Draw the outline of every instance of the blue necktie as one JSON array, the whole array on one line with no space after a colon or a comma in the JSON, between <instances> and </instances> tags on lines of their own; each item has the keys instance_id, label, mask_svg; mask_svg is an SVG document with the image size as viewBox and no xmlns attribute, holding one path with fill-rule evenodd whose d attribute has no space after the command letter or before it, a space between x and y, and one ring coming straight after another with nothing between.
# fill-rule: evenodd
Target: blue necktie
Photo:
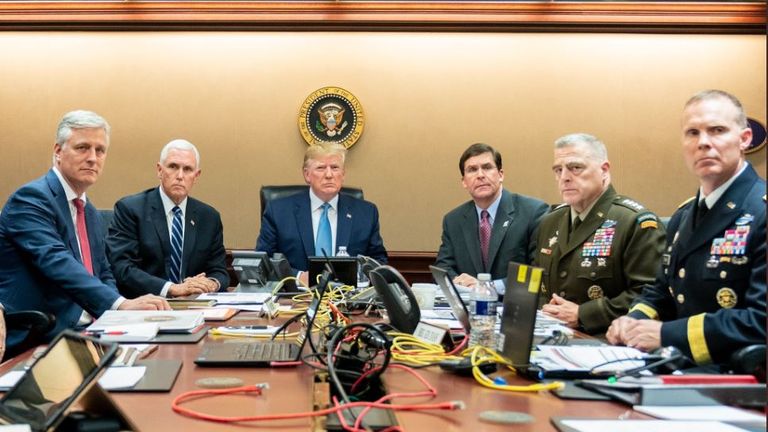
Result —
<instances>
[{"instance_id":1,"label":"blue necktie","mask_svg":"<svg viewBox=\"0 0 768 432\"><path fill-rule=\"evenodd\" d=\"M328 209L330 208L330 204L326 202L322 206L322 213L320 217L317 234L315 241L315 256L333 255L331 225L328 216Z\"/></svg>"},{"instance_id":2,"label":"blue necktie","mask_svg":"<svg viewBox=\"0 0 768 432\"><path fill-rule=\"evenodd\" d=\"M171 245L171 253L170 278L171 282L176 283L181 283L181 268L183 245L182 214L181 210L177 205L173 209L174 216L172 222Z\"/></svg>"}]
</instances>

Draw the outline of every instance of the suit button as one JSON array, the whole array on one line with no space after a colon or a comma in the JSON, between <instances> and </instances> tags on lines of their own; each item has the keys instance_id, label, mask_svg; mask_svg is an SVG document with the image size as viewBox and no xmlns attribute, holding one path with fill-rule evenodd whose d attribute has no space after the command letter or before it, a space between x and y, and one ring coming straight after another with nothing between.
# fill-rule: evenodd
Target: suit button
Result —
<instances>
[{"instance_id":1,"label":"suit button","mask_svg":"<svg viewBox=\"0 0 768 432\"><path fill-rule=\"evenodd\" d=\"M681 278L685 278L685 273L686 273L684 268L680 268L678 274L679 277Z\"/></svg>"},{"instance_id":2,"label":"suit button","mask_svg":"<svg viewBox=\"0 0 768 432\"><path fill-rule=\"evenodd\" d=\"M560 278L565 278L567 276L568 272L565 270L564 270L560 272L559 275Z\"/></svg>"},{"instance_id":3,"label":"suit button","mask_svg":"<svg viewBox=\"0 0 768 432\"><path fill-rule=\"evenodd\" d=\"M683 294L682 293L677 295L677 301L681 304L683 304L685 300L685 298Z\"/></svg>"},{"instance_id":4,"label":"suit button","mask_svg":"<svg viewBox=\"0 0 768 432\"><path fill-rule=\"evenodd\" d=\"M720 273L720 277L721 279L725 279L727 276L727 272L725 271L721 271Z\"/></svg>"}]
</instances>

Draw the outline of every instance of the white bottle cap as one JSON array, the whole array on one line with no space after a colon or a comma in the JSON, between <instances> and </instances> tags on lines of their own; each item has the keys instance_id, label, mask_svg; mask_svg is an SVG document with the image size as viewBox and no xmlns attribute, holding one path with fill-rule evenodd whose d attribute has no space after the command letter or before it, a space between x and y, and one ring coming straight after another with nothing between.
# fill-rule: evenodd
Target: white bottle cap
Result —
<instances>
[{"instance_id":1,"label":"white bottle cap","mask_svg":"<svg viewBox=\"0 0 768 432\"><path fill-rule=\"evenodd\" d=\"M480 273L477 275L477 279L482 282L483 281L490 281L491 279L491 275L487 273Z\"/></svg>"}]
</instances>

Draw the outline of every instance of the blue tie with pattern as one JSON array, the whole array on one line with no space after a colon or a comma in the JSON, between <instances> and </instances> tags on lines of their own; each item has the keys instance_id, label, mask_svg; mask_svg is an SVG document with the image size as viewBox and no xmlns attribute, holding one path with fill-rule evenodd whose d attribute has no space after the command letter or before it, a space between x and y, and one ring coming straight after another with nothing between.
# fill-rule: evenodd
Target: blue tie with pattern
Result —
<instances>
[{"instance_id":1,"label":"blue tie with pattern","mask_svg":"<svg viewBox=\"0 0 768 432\"><path fill-rule=\"evenodd\" d=\"M174 215L172 223L171 244L171 253L170 278L171 282L176 283L181 283L181 262L183 247L182 213L182 211L178 206L174 206L173 211Z\"/></svg>"},{"instance_id":2,"label":"blue tie with pattern","mask_svg":"<svg viewBox=\"0 0 768 432\"><path fill-rule=\"evenodd\" d=\"M317 234L315 242L315 256L333 255L331 225L328 216L328 209L330 208L330 204L326 202L321 206L322 212L319 222Z\"/></svg>"}]
</instances>

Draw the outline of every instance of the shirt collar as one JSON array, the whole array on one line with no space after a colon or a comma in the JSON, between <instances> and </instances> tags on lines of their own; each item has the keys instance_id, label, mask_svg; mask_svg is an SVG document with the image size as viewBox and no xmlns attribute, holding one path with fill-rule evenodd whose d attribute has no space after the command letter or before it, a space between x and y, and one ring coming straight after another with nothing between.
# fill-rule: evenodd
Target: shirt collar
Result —
<instances>
[{"instance_id":1,"label":"shirt collar","mask_svg":"<svg viewBox=\"0 0 768 432\"><path fill-rule=\"evenodd\" d=\"M699 204L702 199L706 200L707 208L712 209L719 199L736 179L743 173L749 164L749 162L745 161L741 169L733 176L727 181L723 184L717 188L705 197L703 193L703 190L700 186L699 193Z\"/></svg>"},{"instance_id":2,"label":"shirt collar","mask_svg":"<svg viewBox=\"0 0 768 432\"><path fill-rule=\"evenodd\" d=\"M314 193L311 187L309 189L310 203L310 207L312 211L318 210L325 202ZM332 199L328 201L332 209L337 210L338 204L339 194L336 194Z\"/></svg>"},{"instance_id":3,"label":"shirt collar","mask_svg":"<svg viewBox=\"0 0 768 432\"><path fill-rule=\"evenodd\" d=\"M584 219L585 220L595 205L600 199L608 190L607 187L606 190L599 196L586 208L580 213L576 212L573 207L570 208L571 222L574 222L577 217L579 217L583 223Z\"/></svg>"},{"instance_id":4,"label":"shirt collar","mask_svg":"<svg viewBox=\"0 0 768 432\"><path fill-rule=\"evenodd\" d=\"M164 209L164 213L167 215L172 212L173 208L177 205L167 195L164 191L162 187L158 187L158 188ZM188 197L185 197L183 201L177 206L182 210L182 215L186 215L186 206L188 201Z\"/></svg>"},{"instance_id":5,"label":"shirt collar","mask_svg":"<svg viewBox=\"0 0 768 432\"><path fill-rule=\"evenodd\" d=\"M60 182L63 188L68 202L70 202L76 198L80 198L83 202L84 204L87 203L86 193L83 193L81 197L79 197L69 184L64 178L58 168L54 166L53 170Z\"/></svg>"},{"instance_id":6,"label":"shirt collar","mask_svg":"<svg viewBox=\"0 0 768 432\"><path fill-rule=\"evenodd\" d=\"M497 211L499 207L501 198L504 191L501 191L498 196L491 204L487 209L483 209L475 204L476 211L478 216L478 220L482 219L481 218L481 214L483 210L487 210L491 221L495 220Z\"/></svg>"}]
</instances>

